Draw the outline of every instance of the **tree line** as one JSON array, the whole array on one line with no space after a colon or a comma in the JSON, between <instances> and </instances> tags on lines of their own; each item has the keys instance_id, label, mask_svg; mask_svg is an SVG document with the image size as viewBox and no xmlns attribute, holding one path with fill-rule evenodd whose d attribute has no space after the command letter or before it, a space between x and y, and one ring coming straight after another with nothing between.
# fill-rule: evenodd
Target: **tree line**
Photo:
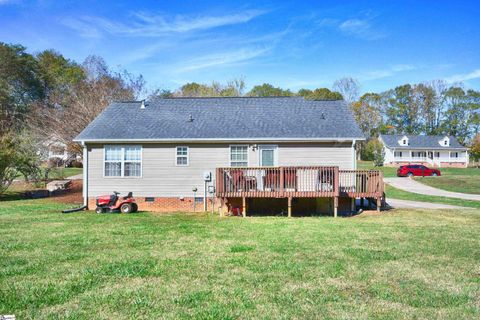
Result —
<instances>
[{"instance_id":1,"label":"tree line","mask_svg":"<svg viewBox=\"0 0 480 320\"><path fill-rule=\"evenodd\" d=\"M370 142L383 133L430 134L447 134L456 136L461 143L472 146L473 155L479 137L480 121L480 92L466 88L460 83L451 85L442 80L416 84L407 84L379 93L366 93L360 96L360 85L355 79L345 78L334 81L332 88L301 89L296 92L267 83L254 86L247 92L244 78L233 79L224 84L214 81L209 84L190 82L172 91L163 89L147 90L145 81L141 75L134 75L125 70L113 70L100 56L89 56L81 63L66 58L54 49L31 54L23 45L0 43L0 182L0 192L10 184L12 179L20 173L27 177L37 178L42 157L38 152L49 138L65 143L72 152L81 153L81 148L71 140L112 102L118 100L138 100L144 97L151 101L171 97L208 97L245 96L256 97L279 96L300 96L307 99L334 100L344 99L350 106L359 125Z\"/></svg>"}]
</instances>

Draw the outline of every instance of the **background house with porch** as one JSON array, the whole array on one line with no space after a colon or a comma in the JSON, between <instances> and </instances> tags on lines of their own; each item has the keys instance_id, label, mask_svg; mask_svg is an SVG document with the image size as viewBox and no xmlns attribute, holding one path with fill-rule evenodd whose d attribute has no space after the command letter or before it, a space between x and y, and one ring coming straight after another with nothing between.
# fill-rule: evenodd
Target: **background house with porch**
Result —
<instances>
[{"instance_id":1,"label":"background house with porch","mask_svg":"<svg viewBox=\"0 0 480 320\"><path fill-rule=\"evenodd\" d=\"M467 167L469 162L468 153L468 148L461 145L455 137L446 135L380 135L379 140L383 143L385 153L384 164L396 166L410 164L420 164L437 167Z\"/></svg>"},{"instance_id":2,"label":"background house with porch","mask_svg":"<svg viewBox=\"0 0 480 320\"><path fill-rule=\"evenodd\" d=\"M189 211L215 208L225 210L241 209L243 213L265 212L267 208L294 212L307 211L332 214L342 210L350 210L353 197L366 197L379 200L383 193L383 182L379 171L356 170L355 150L357 142L365 139L344 101L315 101L297 97L279 97L265 98L239 97L235 98L167 98L152 102L113 102L75 139L84 146L84 200L92 208L98 195L109 194L114 190L125 194L131 190L139 203L140 210L174 211Z\"/></svg>"}]
</instances>

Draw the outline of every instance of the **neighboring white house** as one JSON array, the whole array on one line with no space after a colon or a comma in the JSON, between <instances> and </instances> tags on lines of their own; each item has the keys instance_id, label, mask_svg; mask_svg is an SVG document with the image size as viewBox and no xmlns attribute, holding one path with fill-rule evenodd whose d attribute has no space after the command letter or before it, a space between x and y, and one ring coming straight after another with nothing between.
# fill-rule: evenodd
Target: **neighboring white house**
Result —
<instances>
[{"instance_id":1,"label":"neighboring white house","mask_svg":"<svg viewBox=\"0 0 480 320\"><path fill-rule=\"evenodd\" d=\"M384 165L390 165L395 166L409 164L422 164L437 167L467 167L469 162L468 153L468 149L460 144L455 137L446 135L401 135L380 135L379 140L383 143L385 152Z\"/></svg>"},{"instance_id":2,"label":"neighboring white house","mask_svg":"<svg viewBox=\"0 0 480 320\"><path fill-rule=\"evenodd\" d=\"M81 156L77 154L69 152L66 144L59 139L53 136L43 142L40 149L42 149L40 152L44 161L50 161L59 165L63 166L67 166L74 161L81 161Z\"/></svg>"}]
</instances>

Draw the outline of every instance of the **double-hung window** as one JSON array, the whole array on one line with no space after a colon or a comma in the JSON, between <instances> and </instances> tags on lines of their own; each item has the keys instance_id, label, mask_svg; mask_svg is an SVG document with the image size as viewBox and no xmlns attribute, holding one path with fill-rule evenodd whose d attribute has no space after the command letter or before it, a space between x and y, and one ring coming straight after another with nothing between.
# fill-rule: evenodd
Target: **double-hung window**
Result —
<instances>
[{"instance_id":1,"label":"double-hung window","mask_svg":"<svg viewBox=\"0 0 480 320\"><path fill-rule=\"evenodd\" d=\"M126 146L110 145L104 147L104 177L141 177L142 167L142 146Z\"/></svg>"},{"instance_id":2,"label":"double-hung window","mask_svg":"<svg viewBox=\"0 0 480 320\"><path fill-rule=\"evenodd\" d=\"M246 145L234 145L230 146L230 166L233 167L247 167L248 165L248 146Z\"/></svg>"},{"instance_id":3,"label":"double-hung window","mask_svg":"<svg viewBox=\"0 0 480 320\"><path fill-rule=\"evenodd\" d=\"M459 157L459 153L457 152L451 152L450 154L450 158L458 158Z\"/></svg>"},{"instance_id":4,"label":"double-hung window","mask_svg":"<svg viewBox=\"0 0 480 320\"><path fill-rule=\"evenodd\" d=\"M395 151L394 153L394 157L398 158L402 158L402 151Z\"/></svg>"},{"instance_id":5,"label":"double-hung window","mask_svg":"<svg viewBox=\"0 0 480 320\"><path fill-rule=\"evenodd\" d=\"M176 165L179 166L188 166L189 162L189 148L186 146L177 146L176 149Z\"/></svg>"}]
</instances>

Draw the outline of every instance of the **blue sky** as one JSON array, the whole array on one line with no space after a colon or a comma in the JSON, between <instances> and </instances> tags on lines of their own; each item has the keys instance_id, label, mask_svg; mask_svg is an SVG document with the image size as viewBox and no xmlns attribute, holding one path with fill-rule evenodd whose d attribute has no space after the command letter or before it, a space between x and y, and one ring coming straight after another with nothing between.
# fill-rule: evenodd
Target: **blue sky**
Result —
<instances>
[{"instance_id":1,"label":"blue sky","mask_svg":"<svg viewBox=\"0 0 480 320\"><path fill-rule=\"evenodd\" d=\"M23 44L31 52L52 48L81 63L90 54L102 55L110 66L123 68L145 77L149 88L159 87L173 89L189 81L208 82L215 80L224 82L234 78L244 77L248 87L266 82L289 89L328 87L338 78L350 76L360 80L363 92L385 90L401 84L443 79L452 82L463 81L467 88L480 89L480 3L476 1L304 1L178 1L65 1L42 0L36 1L0 0L0 41Z\"/></svg>"}]
</instances>

